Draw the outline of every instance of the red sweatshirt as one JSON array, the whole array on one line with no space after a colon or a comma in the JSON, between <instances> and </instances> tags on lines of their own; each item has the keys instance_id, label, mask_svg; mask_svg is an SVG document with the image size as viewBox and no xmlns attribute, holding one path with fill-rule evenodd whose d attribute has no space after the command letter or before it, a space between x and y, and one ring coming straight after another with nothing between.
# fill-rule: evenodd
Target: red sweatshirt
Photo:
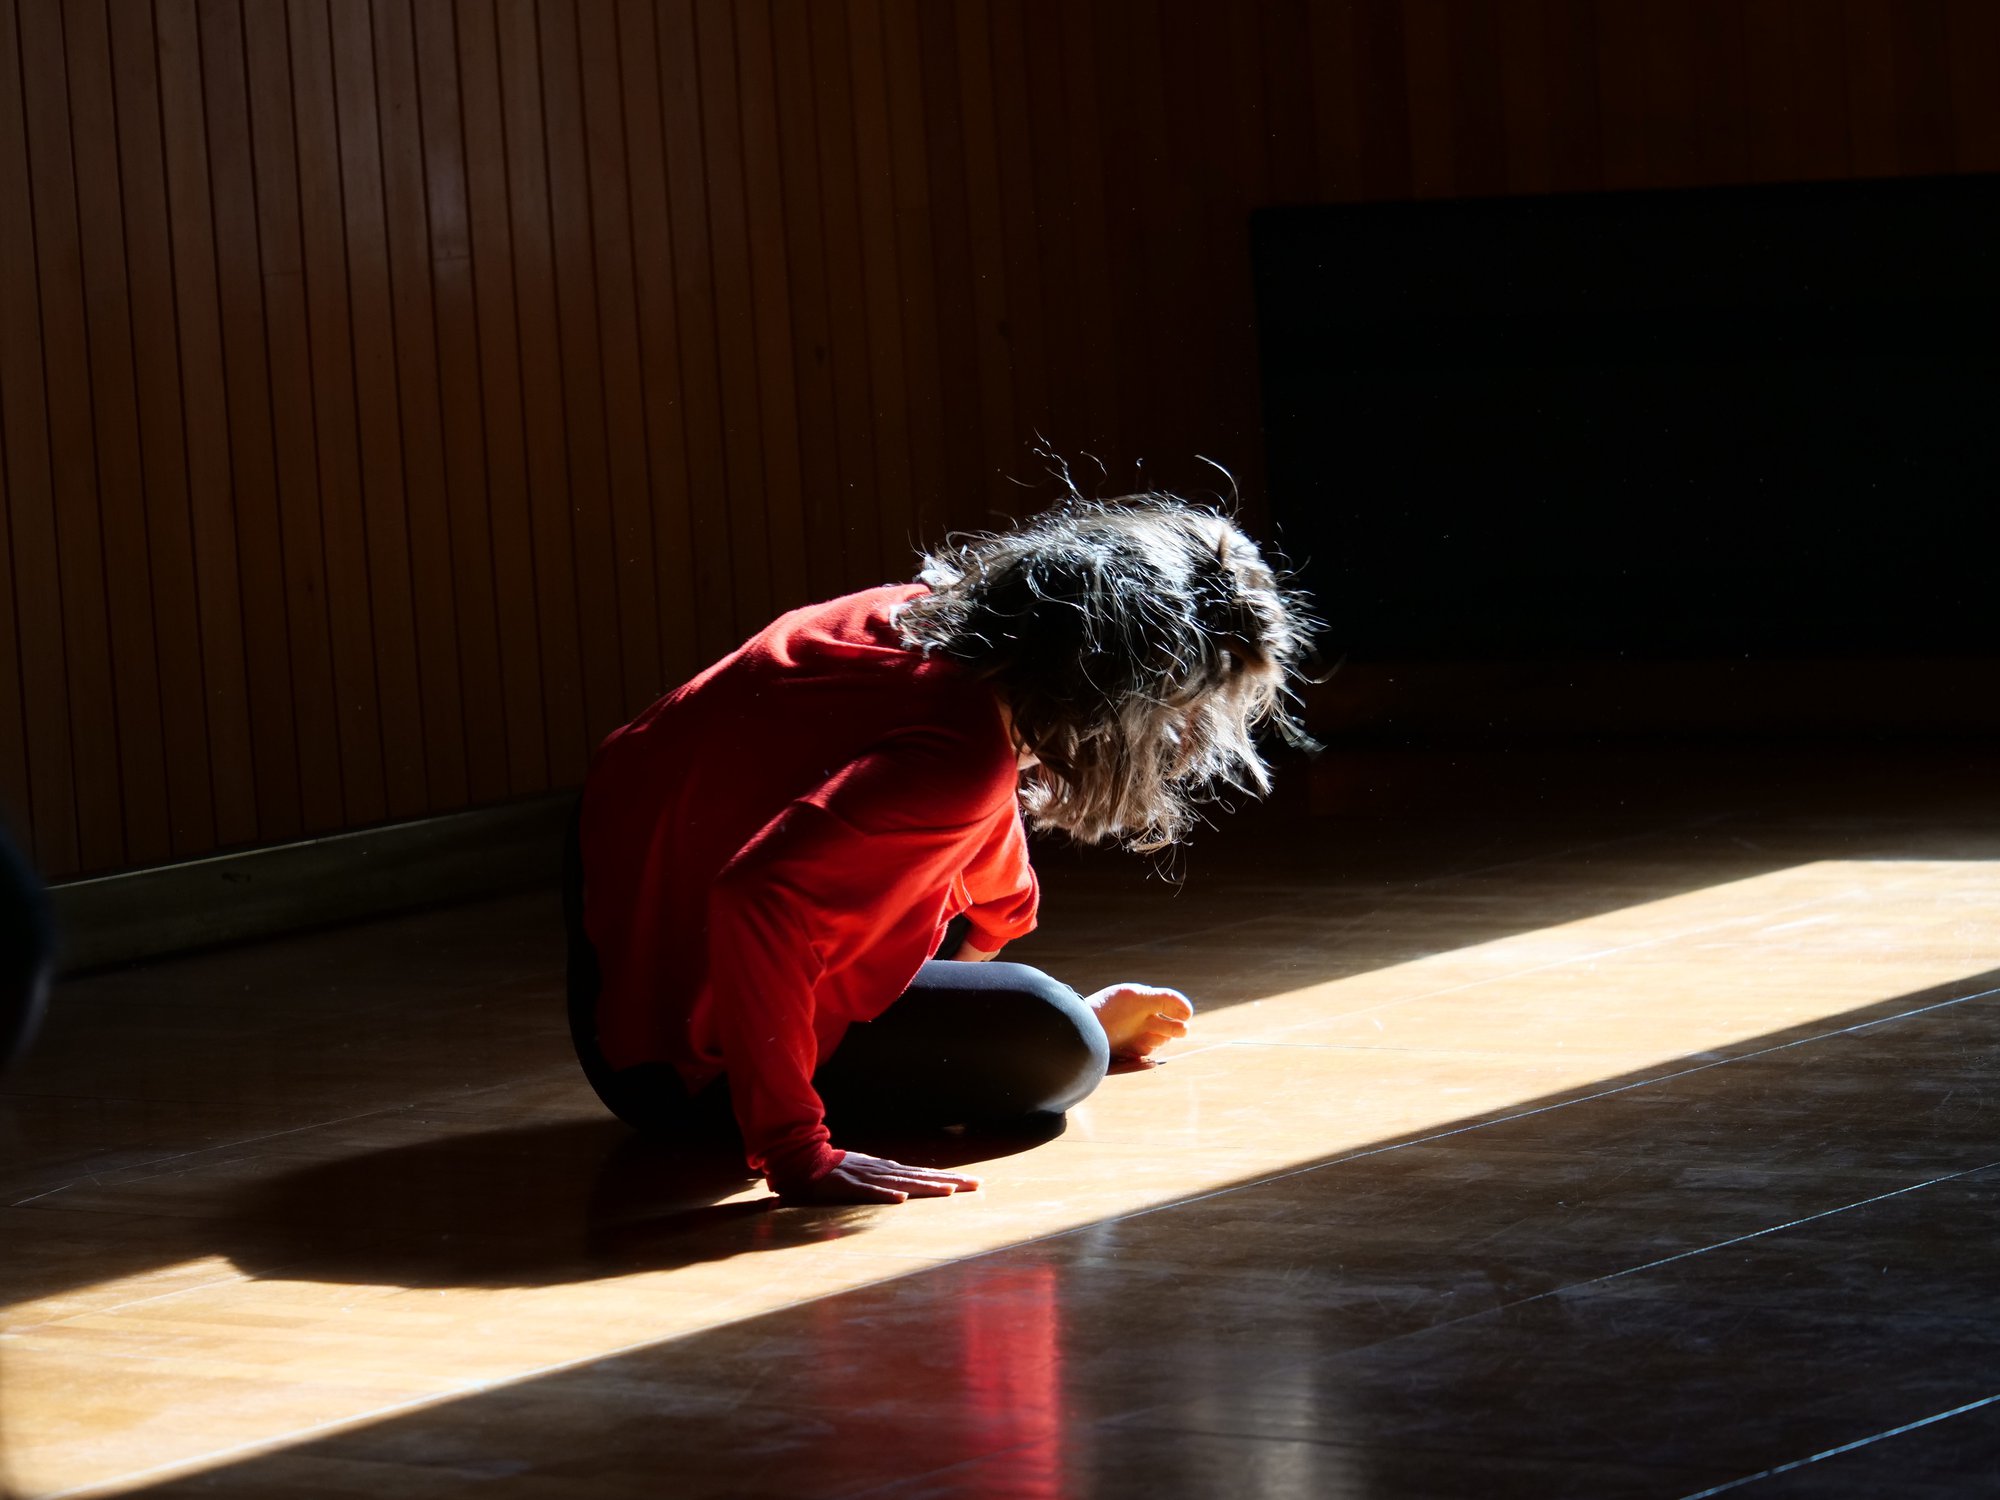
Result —
<instances>
[{"instance_id":1,"label":"red sweatshirt","mask_svg":"<svg viewBox=\"0 0 2000 1500\"><path fill-rule=\"evenodd\" d=\"M1034 928L1038 896L1017 804L1017 761L995 694L956 662L903 647L887 617L890 606L925 592L921 584L881 587L791 612L605 740L586 780L581 827L586 928L602 964L599 1041L613 1067L669 1062L694 1092L726 1072L750 1162L780 1191L809 1183L838 1165L810 1078L851 1024L881 1015L937 949L951 917L967 914L977 947L992 950Z\"/></svg>"}]
</instances>

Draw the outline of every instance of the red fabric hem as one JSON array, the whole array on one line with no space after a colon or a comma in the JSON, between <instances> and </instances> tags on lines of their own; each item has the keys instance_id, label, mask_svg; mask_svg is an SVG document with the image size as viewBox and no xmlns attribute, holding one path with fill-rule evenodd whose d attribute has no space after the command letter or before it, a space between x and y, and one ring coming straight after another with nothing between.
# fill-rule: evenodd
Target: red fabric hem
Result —
<instances>
[{"instance_id":1,"label":"red fabric hem","mask_svg":"<svg viewBox=\"0 0 2000 1500\"><path fill-rule=\"evenodd\" d=\"M996 954L1007 945L1027 935L1027 931L998 931L981 927L977 922L968 918L967 941L982 951Z\"/></svg>"},{"instance_id":2,"label":"red fabric hem","mask_svg":"<svg viewBox=\"0 0 2000 1500\"><path fill-rule=\"evenodd\" d=\"M792 1160L768 1165L766 1171L767 1186L781 1197L796 1193L818 1182L841 1165L847 1153L822 1141L814 1143L811 1149Z\"/></svg>"}]
</instances>

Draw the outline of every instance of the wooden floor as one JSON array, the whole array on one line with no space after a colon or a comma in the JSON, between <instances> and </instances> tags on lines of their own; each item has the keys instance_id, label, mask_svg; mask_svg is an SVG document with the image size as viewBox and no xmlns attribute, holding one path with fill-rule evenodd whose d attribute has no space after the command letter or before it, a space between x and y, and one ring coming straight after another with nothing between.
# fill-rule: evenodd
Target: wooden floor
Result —
<instances>
[{"instance_id":1,"label":"wooden floor","mask_svg":"<svg viewBox=\"0 0 2000 1500\"><path fill-rule=\"evenodd\" d=\"M1057 1139L884 1142L933 1162L980 1160L984 1191L886 1210L777 1210L731 1161L669 1159L602 1117L565 1051L553 901L521 898L96 975L64 986L37 1054L6 1081L0 1117L0 1470L19 1495L816 1497L1329 1496L1926 1496L2000 1493L2000 810L1989 752L1712 755L1334 755L1271 807L1197 843L1174 886L1138 860L1046 855L1045 929L1017 952L1085 988L1120 977L1179 984L1202 1006L1197 1031L1161 1070L1113 1077Z\"/></svg>"}]
</instances>

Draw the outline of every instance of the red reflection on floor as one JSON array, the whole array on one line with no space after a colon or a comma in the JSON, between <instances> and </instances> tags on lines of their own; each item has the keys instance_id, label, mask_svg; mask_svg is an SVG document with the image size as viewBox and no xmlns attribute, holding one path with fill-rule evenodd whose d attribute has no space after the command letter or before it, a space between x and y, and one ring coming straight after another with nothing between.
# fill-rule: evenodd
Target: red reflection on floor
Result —
<instances>
[{"instance_id":1,"label":"red reflection on floor","mask_svg":"<svg viewBox=\"0 0 2000 1500\"><path fill-rule=\"evenodd\" d=\"M959 1305L962 1368L969 1407L980 1419L979 1428L1017 1456L1018 1500L1057 1500L1066 1493L1062 1454L1062 1364L1059 1312L1053 1267L1044 1265L987 1274Z\"/></svg>"},{"instance_id":2,"label":"red reflection on floor","mask_svg":"<svg viewBox=\"0 0 2000 1500\"><path fill-rule=\"evenodd\" d=\"M1061 1500L1070 1491L1065 1482L1061 1329L1055 1267L1042 1265L973 1274L947 1302L925 1302L941 1316L912 1344L912 1324L902 1317L856 1318L832 1298L810 1305L814 1336L809 1352L814 1414L840 1414L826 1427L820 1462L832 1474L880 1472L883 1443L908 1442L919 1473L934 1476L1004 1453L1006 1500Z\"/></svg>"}]
</instances>

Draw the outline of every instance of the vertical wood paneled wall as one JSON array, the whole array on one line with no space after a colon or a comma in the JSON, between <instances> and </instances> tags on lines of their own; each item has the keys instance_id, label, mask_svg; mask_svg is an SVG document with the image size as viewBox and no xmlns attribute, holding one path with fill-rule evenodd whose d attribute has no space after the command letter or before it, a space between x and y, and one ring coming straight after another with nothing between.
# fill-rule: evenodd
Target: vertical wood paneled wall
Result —
<instances>
[{"instance_id":1,"label":"vertical wood paneled wall","mask_svg":"<svg viewBox=\"0 0 2000 1500\"><path fill-rule=\"evenodd\" d=\"M507 798L579 782L595 738L785 605L909 573L912 542L1041 504L1038 435L1110 488L1213 486L1196 453L1228 465L1258 504L1258 403L1245 213L1259 204L2000 169L2000 8L1986 0L279 0L0 0L0 804L51 876L115 869Z\"/></svg>"}]
</instances>

